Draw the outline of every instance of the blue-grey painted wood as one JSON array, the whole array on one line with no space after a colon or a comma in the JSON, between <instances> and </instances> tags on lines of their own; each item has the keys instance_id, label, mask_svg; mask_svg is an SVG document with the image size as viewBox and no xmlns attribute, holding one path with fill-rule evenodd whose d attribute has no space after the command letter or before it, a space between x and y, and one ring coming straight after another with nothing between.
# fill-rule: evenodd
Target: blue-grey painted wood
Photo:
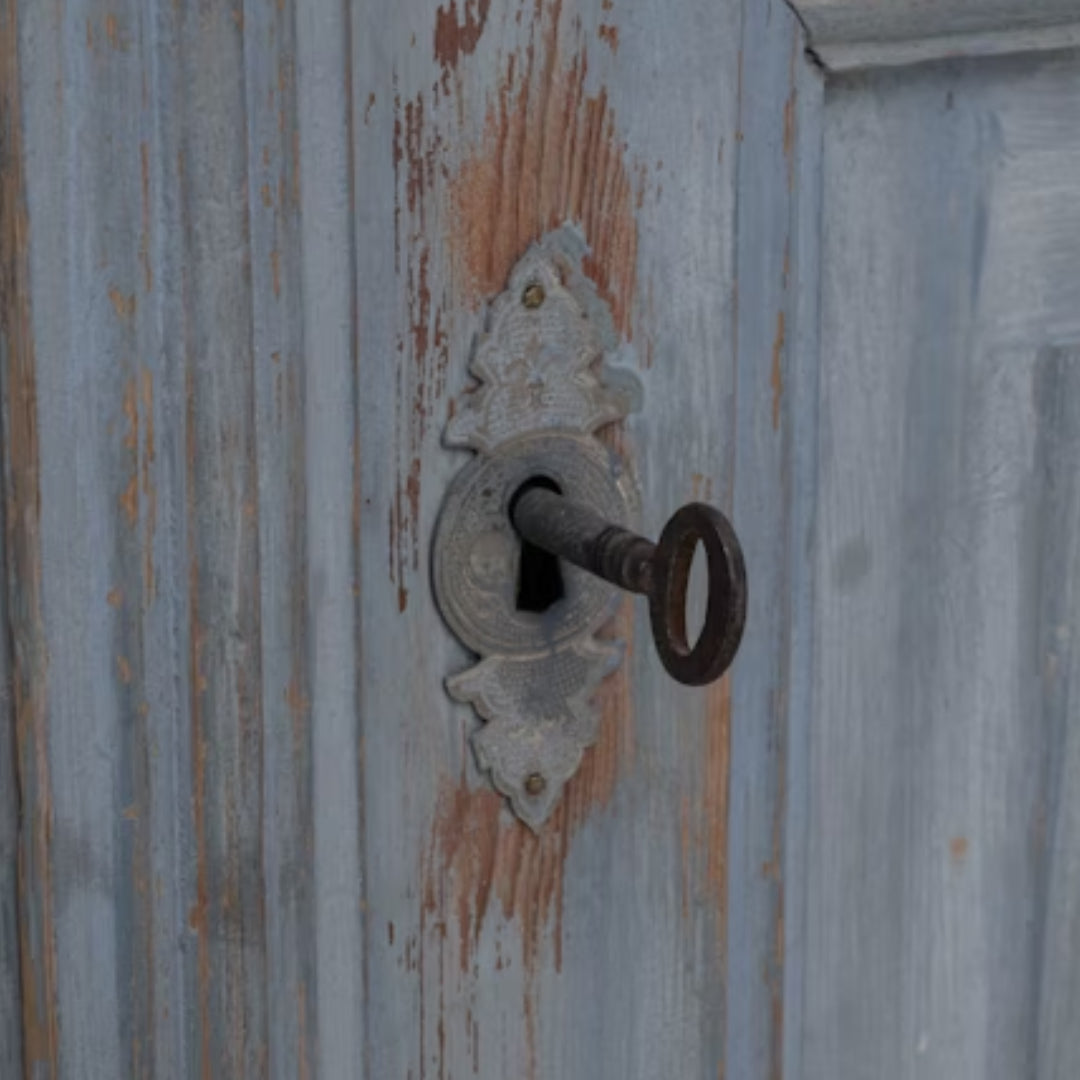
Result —
<instances>
[{"instance_id":1,"label":"blue-grey painted wood","mask_svg":"<svg viewBox=\"0 0 1080 1080\"><path fill-rule=\"evenodd\" d=\"M782 824L788 528L784 490L790 398L783 391L789 355L782 321L793 302L783 271L793 224L794 81L801 61L798 28L783 5L690 4L675 18L652 3L449 7L420 3L353 18L359 366L365 374L359 427L365 830L369 1066L373 1076L465 1075L638 1077L767 1075L778 1071L782 1020ZM439 680L466 663L447 634L432 632L435 611L427 583L428 539L446 483L463 461L439 447L440 429L463 388L469 341L482 324L481 307L529 242L569 219L595 251L587 265L612 305L625 363L637 366L645 386L643 411L629 422L625 443L641 477L645 529L654 531L679 503L697 495L734 508L756 586L745 651L732 680L703 695L671 684L656 666L642 612L626 608L618 627L634 643L624 669L602 692L603 731L551 823L535 838L514 820L476 772L465 741L474 721L468 710L448 708ZM364 556L384 549L390 529L390 565Z\"/></svg>"},{"instance_id":2,"label":"blue-grey painted wood","mask_svg":"<svg viewBox=\"0 0 1080 1080\"><path fill-rule=\"evenodd\" d=\"M921 0L790 0L807 30L811 49L831 71L899 65L947 57L991 55L1025 51L1053 50L1080 45L1080 4L1075 0L936 0L932 4Z\"/></svg>"},{"instance_id":3,"label":"blue-grey painted wood","mask_svg":"<svg viewBox=\"0 0 1080 1080\"><path fill-rule=\"evenodd\" d=\"M20 953L18 907L19 794L17 787L16 744L14 727L2 722L0 726L0 1076L18 1076L22 1066L22 1029L19 957ZM5 717L12 714L11 680L6 589L0 589L0 707ZM4 554L0 549L0 566L6 566Z\"/></svg>"},{"instance_id":4,"label":"blue-grey painted wood","mask_svg":"<svg viewBox=\"0 0 1080 1080\"><path fill-rule=\"evenodd\" d=\"M815 116L820 105L820 77L804 59L802 34L791 33L784 50L776 40L778 7L751 3L744 11L736 210L735 403L731 425L735 433L734 517L748 553L752 630L744 640L732 684L732 732L729 841L729 928L752 947L733 948L728 960L729 1047L725 1063L729 1076L778 1078L784 1074L785 1032L788 1020L785 990L786 922L788 899L784 849L788 792L789 713L799 657L795 622L803 616L795 604L807 575L809 554L800 538L794 501L811 490L794 486L805 480L799 442L813 418L815 398L806 392L817 372L796 369L792 344L808 331L813 298L799 294L800 268L815 276L813 234L820 213L817 203L806 198L813 186L819 148ZM798 184L803 175L812 179L805 192Z\"/></svg>"},{"instance_id":5,"label":"blue-grey painted wood","mask_svg":"<svg viewBox=\"0 0 1080 1080\"><path fill-rule=\"evenodd\" d=\"M1080 163L1080 65L1075 54L934 65L831 82L825 108L819 469L815 561L813 717L811 721L801 1076L819 1078L1074 1078L1080 1069L1078 953L1080 847L1076 739L1080 591L1080 215L1076 195Z\"/></svg>"},{"instance_id":6,"label":"blue-grey painted wood","mask_svg":"<svg viewBox=\"0 0 1080 1080\"><path fill-rule=\"evenodd\" d=\"M791 268L806 205L797 198L801 32L784 4L700 1L671 12L645 0L550 3L196 3L3 0L0 73L5 113L1 215L6 580L16 784L4 784L0 842L18 844L18 880L0 879L0 906L17 891L17 948L0 960L0 1046L27 1077L320 1076L779 1076L783 1041L785 737L792 649L790 583L800 572L790 513L797 442L813 407L789 361L798 300ZM748 552L754 592L744 654L732 678L703 694L670 684L651 652L643 612L626 605L617 626L632 643L623 672L602 690L603 734L540 838L517 823L477 773L466 743L475 719L447 699L442 680L466 661L437 618L427 577L428 540L446 483L463 461L439 442L488 299L530 241L568 222L592 249L584 265L613 311L618 359L641 374L646 404L617 439L641 474L645 528L654 532L680 502L699 496L733 510Z\"/></svg>"},{"instance_id":7,"label":"blue-grey painted wood","mask_svg":"<svg viewBox=\"0 0 1080 1080\"><path fill-rule=\"evenodd\" d=\"M11 171L22 176L27 218L18 232L18 291L31 313L20 353L5 359L5 446L8 506L15 553L9 563L14 653L35 680L16 695L15 723L27 748L20 774L25 865L21 878L24 1076L302 1075L314 1068L313 856L310 734L305 717L308 690L301 322L299 308L297 132L291 9L88 3L19 6L16 44L23 144Z\"/></svg>"},{"instance_id":8,"label":"blue-grey painted wood","mask_svg":"<svg viewBox=\"0 0 1080 1080\"><path fill-rule=\"evenodd\" d=\"M20 799L17 784L19 769L19 742L14 721L15 709L7 583L9 579L8 504L6 496L0 506L0 571L5 577L0 589L0 1076L17 1076L22 1066L22 1020L20 978L20 932L18 902L20 830L19 825ZM25 324L25 307L19 312L18 295L24 268L17 241L19 214L11 214L12 203L25 210L21 180L22 174L17 165L21 143L21 114L17 67L13 62L14 30L11 9L0 4L0 119L0 209L0 241L0 396L7 405L9 382L6 376L22 346L21 332ZM4 441L0 436L0 475L5 495L10 488L7 479L11 467ZM3 418L0 429L7 431L8 422Z\"/></svg>"},{"instance_id":9,"label":"blue-grey painted wood","mask_svg":"<svg viewBox=\"0 0 1080 1080\"><path fill-rule=\"evenodd\" d=\"M790 582L789 685L786 705L784 831L783 1045L782 1076L802 1077L804 1016L807 996L818 992L805 978L808 865L809 776L807 768L813 720L815 562L813 548L818 482L818 432L821 224L824 78L816 65L806 64L797 74L795 109L796 162L795 167L797 201L790 267L794 291L788 365L788 393L794 404L791 415L790 541L788 550Z\"/></svg>"},{"instance_id":10,"label":"blue-grey painted wood","mask_svg":"<svg viewBox=\"0 0 1080 1080\"><path fill-rule=\"evenodd\" d=\"M296 579L301 593L291 599L296 648L308 671L307 687L290 704L293 730L311 732L305 798L307 858L296 867L297 883L311 894L316 931L307 1003L296 1033L305 1058L301 1075L375 1077L367 1047L366 874L364 820L364 736L370 725L360 707L361 688L372 675L361 633L363 605L359 568L366 561L383 562L386 541L369 551L359 546L359 459L362 428L383 430L357 347L358 321L370 284L356 278L354 127L351 109L352 18L347 4L314 3L296 5L298 141L292 143L302 226L298 272L303 332L293 359L303 395L303 437L295 445L296 512L308 539L303 556L288 537L285 543L298 559ZM396 678L407 677L408 659L402 655L394 669ZM296 605L307 612L306 622L296 623ZM385 720L393 730L397 716L391 710Z\"/></svg>"},{"instance_id":11,"label":"blue-grey painted wood","mask_svg":"<svg viewBox=\"0 0 1080 1080\"><path fill-rule=\"evenodd\" d=\"M0 740L0 1073L25 1076L524 1077L1073 1077L1080 1073L1080 853L1076 679L1080 294L1077 283L1080 71L1075 56L952 65L831 83L803 59L800 26L780 0L624 0L194 3L0 0L0 374L4 508L5 739ZM636 465L650 533L684 500L703 497L730 510L748 553L752 611L734 674L704 694L670 684L652 654L643 613L627 602L614 629L630 642L624 669L601 690L602 736L539 838L520 826L477 772L466 742L475 718L448 700L441 680L467 662L438 619L428 583L428 542L444 489L463 459L441 447L440 429L467 389L466 360L486 303L530 241L568 223L591 249L584 265L612 312L616 356L643 380L644 406L613 438ZM1016 48L1022 19L988 28Z\"/></svg>"}]
</instances>

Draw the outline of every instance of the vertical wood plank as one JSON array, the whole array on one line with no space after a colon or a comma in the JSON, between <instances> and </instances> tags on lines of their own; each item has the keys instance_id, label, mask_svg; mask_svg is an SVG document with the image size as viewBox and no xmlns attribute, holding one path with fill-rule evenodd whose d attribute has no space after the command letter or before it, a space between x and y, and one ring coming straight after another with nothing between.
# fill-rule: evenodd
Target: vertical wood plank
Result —
<instances>
[{"instance_id":1,"label":"vertical wood plank","mask_svg":"<svg viewBox=\"0 0 1080 1080\"><path fill-rule=\"evenodd\" d=\"M362 707L362 686L371 677L360 614L365 603L357 549L360 514L357 473L365 429L379 428L378 405L356 351L358 317L366 303L367 284L357 282L353 216L358 202L353 182L352 17L348 3L301 4L297 10L298 98L301 209L303 222L301 273L304 334L305 511L308 534L306 591L309 619L306 644L311 684L311 765L314 837L312 886L315 897L315 977L317 1021L310 1029L318 1041L313 1067L326 1076L374 1077L384 1075L368 1065L364 923L366 914L365 793L362 781L366 734L373 722ZM408 657L401 655L387 674L397 681L408 677ZM383 721L397 731L396 716L390 712ZM375 839L379 846L393 842L389 834Z\"/></svg>"},{"instance_id":2,"label":"vertical wood plank","mask_svg":"<svg viewBox=\"0 0 1080 1080\"><path fill-rule=\"evenodd\" d=\"M782 1049L784 718L792 643L782 626L792 551L788 510L792 440L800 420L788 345L796 305L787 270L797 224L792 173L798 32L786 7L696 3L674 15L643 1L398 5L235 2L217 5L69 2L5 6L5 100L21 120L5 147L4 268L4 418L8 580L20 799L21 1054L28 1075L618 1076L780 1074ZM589 248L583 265L613 314L612 354L644 381L646 407L613 437L639 469L647 532L690 497L732 508L753 560L754 612L738 674L705 695L669 684L652 654L643 612L627 604L613 629L631 644L623 672L601 692L602 732L551 825L537 838L520 827L476 770L466 740L476 720L446 698L442 679L466 662L437 619L427 579L428 541L443 489L463 460L440 447L440 430L466 387L465 364L485 306L528 243L567 222Z\"/></svg>"},{"instance_id":3,"label":"vertical wood plank","mask_svg":"<svg viewBox=\"0 0 1080 1080\"><path fill-rule=\"evenodd\" d=\"M746 551L751 600L747 632L732 678L731 816L728 833L729 928L727 1068L729 1075L780 1078L784 1073L786 919L788 910L785 857L793 670L798 661L795 635L805 558L798 532L795 499L813 496L794 481L812 479L800 470L803 446L794 440L812 430L814 401L803 392L814 376L796 368L796 339L813 331L795 288L815 272L804 214L814 223L819 207L799 194L804 177L812 191L816 161L813 120L821 90L803 55L801 28L782 5L747 3L744 11L738 75L740 108L737 145L734 323L735 381L731 423L734 433L734 518Z\"/></svg>"},{"instance_id":4,"label":"vertical wood plank","mask_svg":"<svg viewBox=\"0 0 1080 1080\"><path fill-rule=\"evenodd\" d=\"M4 842L0 977L2 1066L13 1075L56 1075L55 950L48 849L50 809L42 693L43 657L40 603L40 501L35 362L28 255L24 118L18 16L14 0L0 6L0 308L3 312L3 331L0 340L0 390L2 397L4 524L4 747L0 754L4 774L3 838Z\"/></svg>"},{"instance_id":5,"label":"vertical wood plank","mask_svg":"<svg viewBox=\"0 0 1080 1080\"><path fill-rule=\"evenodd\" d=\"M781 631L790 541L785 503L793 403L782 392L790 367L781 323L794 309L784 263L793 228L794 85L801 62L796 22L783 5L700 4L661 12L654 4L603 3L410 4L389 15L353 5L361 474L360 522L367 895L368 1030L371 1075L641 1076L781 1073L783 759L788 639ZM645 384L645 404L620 437L641 476L645 529L655 532L679 504L697 496L732 508L754 562L754 611L736 678L703 695L672 685L657 666L641 611L625 608L616 629L633 643L623 671L602 691L603 731L551 823L535 838L513 820L476 770L466 740L476 720L446 700L440 681L467 661L441 630L427 584L428 542L442 493L461 460L439 447L440 431L467 382L464 365L484 308L529 243L569 221L592 249L584 264L614 314L618 360L636 367Z\"/></svg>"},{"instance_id":6,"label":"vertical wood plank","mask_svg":"<svg viewBox=\"0 0 1080 1080\"><path fill-rule=\"evenodd\" d=\"M317 477L326 467L318 445L312 446L307 410L309 369L321 370L325 363L318 337L319 320L305 318L304 248L313 229L304 230L304 221L324 227L327 208L310 198L303 165L310 156L326 168L326 153L301 143L305 124L301 79L306 56L295 4L247 2L242 8L246 112L247 204L250 216L251 322L257 498L262 725L261 785L263 793L261 835L266 932L266 1050L258 1074L288 1078L316 1076L320 1059L326 1075L353 1075L330 1054L330 1039L320 1053L320 971L325 968L318 944L318 901L322 888L316 849L319 805L350 807L316 775L313 763L315 717L320 703L312 644L313 610L309 566L325 515L309 511L310 465ZM354 666L338 655L334 666L346 682L354 679Z\"/></svg>"},{"instance_id":7,"label":"vertical wood plank","mask_svg":"<svg viewBox=\"0 0 1080 1080\"><path fill-rule=\"evenodd\" d=\"M267 1056L266 926L263 896L263 733L257 480L254 391L252 226L249 203L248 110L265 99L246 100L242 8L234 4L204 11L159 8L157 31L168 52L159 69L160 160L167 236L181 239L167 254L163 294L165 331L170 519L175 528L170 596L178 623L172 660L180 665L172 745L179 765L173 797L180 808L178 860L171 890L178 903L184 945L175 976L186 989L177 1065L204 1075L263 1071Z\"/></svg>"},{"instance_id":8,"label":"vertical wood plank","mask_svg":"<svg viewBox=\"0 0 1080 1080\"><path fill-rule=\"evenodd\" d=\"M19 794L16 763L16 735L11 687L11 660L6 589L0 589L0 699L3 718L0 722L0 1072L17 1078L23 1071L20 974L20 931L18 898L19 816ZM0 551L0 566L7 567L5 554ZM6 277L5 286L0 292L6 297ZM7 301L0 298L0 306Z\"/></svg>"},{"instance_id":9,"label":"vertical wood plank","mask_svg":"<svg viewBox=\"0 0 1080 1080\"><path fill-rule=\"evenodd\" d=\"M1037 902L1041 908L1041 925L1035 947L1038 970L1033 991L1037 1012L1035 1069L1038 1080L1064 1080L1080 1071L1080 1042L1076 1035L1080 1021L1080 842L1080 737L1075 720L1080 713L1080 649L1076 644L1076 614L1080 607L1080 430L1080 347L1043 349L1036 362L1034 394L1038 426L1035 459L1041 495L1039 510L1041 568L1037 583L1038 659L1041 663L1039 699L1048 747L1042 779L1040 831L1041 878Z\"/></svg>"},{"instance_id":10,"label":"vertical wood plank","mask_svg":"<svg viewBox=\"0 0 1080 1080\"><path fill-rule=\"evenodd\" d=\"M313 859L303 386L296 81L292 5L106 5L88 0L58 8L35 4L4 12L18 35L24 119L27 214L12 232L23 246L3 308L25 313L14 380L5 384L8 484L9 552L24 552L32 531L47 573L16 553L7 580L18 585L11 632L26 686L19 785L25 815L43 824L25 832L20 900L24 929L23 1041L26 1075L310 1075L315 1062ZM39 631L42 671L35 682L25 667ZM65 782L50 795L40 781L58 770ZM10 466L40 452L39 466Z\"/></svg>"},{"instance_id":11,"label":"vertical wood plank","mask_svg":"<svg viewBox=\"0 0 1080 1080\"><path fill-rule=\"evenodd\" d=\"M1071 740L1065 722L1079 647L1065 606L1075 591L1075 486L1062 478L1077 473L1075 348L1080 306L1080 219L1070 192L1080 155L1074 116L1080 83L1075 56L935 66L834 82L826 106L819 523L816 531L815 668L811 754L805 981L805 1072L814 1076L1006 1077L1067 1075L1078 1007L1069 957L1076 907L1057 890L1076 873Z\"/></svg>"}]
</instances>

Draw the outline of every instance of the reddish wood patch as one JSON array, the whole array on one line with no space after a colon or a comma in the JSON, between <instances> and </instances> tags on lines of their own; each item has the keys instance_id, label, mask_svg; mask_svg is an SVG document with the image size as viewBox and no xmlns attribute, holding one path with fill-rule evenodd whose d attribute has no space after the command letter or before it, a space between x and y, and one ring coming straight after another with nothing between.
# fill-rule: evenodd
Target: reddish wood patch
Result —
<instances>
[{"instance_id":1,"label":"reddish wood patch","mask_svg":"<svg viewBox=\"0 0 1080 1080\"><path fill-rule=\"evenodd\" d=\"M422 446L440 427L449 347L449 314L464 300L477 309L504 289L509 272L531 243L567 222L577 225L590 249L584 268L611 309L617 330L627 339L633 332L638 236L636 213L643 197L644 169L632 169L605 89L586 92L588 61L580 22L563 21L560 3L523 10L528 44L505 60L499 84L487 106L481 137L463 146L450 129L464 117L464 100L448 111L449 74L478 43L488 5L451 3L438 11L434 48L444 76L430 94L394 101L393 155L396 183L395 230L397 270L404 280L407 311L398 345L397 482L389 519L389 561L402 612L408 605L408 580L418 567ZM547 965L562 969L564 865L578 827L609 804L634 754L634 725L627 663L597 693L601 732L544 828L536 835L510 815L501 796L485 782L473 789L465 775L443 781L422 868L419 935L415 943L401 934L405 966L420 976L420 1057L425 1062L443 1061L448 1038L441 1006L437 1020L424 1010L461 982L483 978L478 944L496 934L491 975L520 963L527 977L522 1011L528 1051L519 1072L535 1074L538 1011L532 1000L536 974ZM727 727L713 767L721 771L719 814L726 819ZM630 644L633 611L627 602L611 631ZM471 1013L464 1034L479 1072L479 1036ZM507 923L516 931L507 942L496 930ZM612 429L603 438L617 446L623 436ZM439 990L423 983L437 971Z\"/></svg>"},{"instance_id":2,"label":"reddish wood patch","mask_svg":"<svg viewBox=\"0 0 1080 1080\"><path fill-rule=\"evenodd\" d=\"M595 699L601 718L598 742L586 752L578 772L567 785L553 815L536 835L506 811L503 798L489 785L471 789L465 777L445 782L440 792L429 848L423 867L421 930L421 952L430 928L438 928L437 947L462 977L483 978L477 955L481 934L492 930L491 916L495 913L517 928L520 961L526 973L526 993L523 1003L528 1051L525 1076L536 1076L536 1012L533 1002L535 979L546 957L558 972L562 964L564 867L575 831L592 814L611 803L619 778L634 757L633 718L630 699L628 665L603 683ZM622 609L611 632L631 645L632 611L629 601ZM502 946L497 951L492 976L513 961ZM478 1036L470 1019L466 1036L478 1054ZM447 978L440 958L440 982Z\"/></svg>"},{"instance_id":3,"label":"reddish wood patch","mask_svg":"<svg viewBox=\"0 0 1080 1080\"><path fill-rule=\"evenodd\" d=\"M397 587L399 612L407 610L409 579L420 572L422 526L420 520L421 471L424 441L435 423L437 406L445 392L449 347L445 292L433 293L429 224L436 211L432 204L442 163L444 144L441 133L432 126L423 95L407 101L395 94L392 157L396 180L395 229L395 258L398 272L404 274L407 306L407 330L397 340L395 443L398 453L397 478L388 521L390 579Z\"/></svg>"},{"instance_id":4,"label":"reddish wood patch","mask_svg":"<svg viewBox=\"0 0 1080 1080\"><path fill-rule=\"evenodd\" d=\"M52 910L51 851L52 815L46 694L47 646L42 601L40 456L35 355L29 285L29 224L26 207L22 143L17 4L9 0L0 7L0 304L5 364L4 434L7 578L13 593L9 607L10 632L20 647L12 653L12 701L16 763L24 815L17 855L23 1056L26 1074L55 1077L59 1070L55 929Z\"/></svg>"},{"instance_id":5,"label":"reddish wood patch","mask_svg":"<svg viewBox=\"0 0 1080 1080\"><path fill-rule=\"evenodd\" d=\"M638 237L635 215L643 197L644 170L632 173L605 90L586 95L587 57L579 22L573 23L580 47L568 57L560 51L561 3L532 9L527 45L505 61L503 76L487 110L481 140L458 151L466 103L457 84L456 109L447 111L445 99L454 92L448 75L478 45L488 13L487 0L469 0L440 7L435 24L435 54L444 75L429 91L406 99L395 93L392 151L396 193L394 212L395 270L404 277L408 331L399 337L395 420L396 480L388 518L389 575L397 590L399 612L406 612L412 582L420 572L422 544L428 524L419 521L425 440L443 421L452 316L463 300L477 308L504 288L511 267L533 241L568 221L578 225L591 249L584 267L612 309L618 331L631 338Z\"/></svg>"},{"instance_id":6,"label":"reddish wood patch","mask_svg":"<svg viewBox=\"0 0 1080 1080\"><path fill-rule=\"evenodd\" d=\"M729 675L708 687L705 723L705 748L703 785L704 803L702 839L706 855L706 877L713 897L719 952L726 955L727 897L728 868L727 829L729 806L731 705L731 684Z\"/></svg>"},{"instance_id":7,"label":"reddish wood patch","mask_svg":"<svg viewBox=\"0 0 1080 1080\"><path fill-rule=\"evenodd\" d=\"M632 335L631 308L635 296L638 234L635 212L641 192L628 163L606 89L591 95L584 93L588 64L586 48L564 63L557 46L557 26L550 25L539 49L530 41L523 58L510 56L496 99L489 105L482 143L468 152L450 181L450 226L447 237L466 295L477 305L502 290L511 267L532 242L565 222L577 223L591 249L585 268L613 312L617 327L629 339Z\"/></svg>"}]
</instances>

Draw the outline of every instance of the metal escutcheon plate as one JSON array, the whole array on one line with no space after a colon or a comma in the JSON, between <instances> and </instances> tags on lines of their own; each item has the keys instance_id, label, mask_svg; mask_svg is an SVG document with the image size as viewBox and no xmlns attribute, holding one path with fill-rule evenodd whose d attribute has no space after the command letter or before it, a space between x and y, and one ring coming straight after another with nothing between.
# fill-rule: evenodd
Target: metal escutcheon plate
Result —
<instances>
[{"instance_id":1,"label":"metal escutcheon plate","mask_svg":"<svg viewBox=\"0 0 1080 1080\"><path fill-rule=\"evenodd\" d=\"M608 309L580 269L584 248L571 231L560 230L529 250L513 270L507 289L492 302L486 330L477 341L469 369L479 384L447 425L445 442L476 452L449 487L434 535L432 574L437 603L451 631L478 658L474 666L446 680L452 697L471 704L485 723L471 737L477 760L525 823L536 830L546 820L599 728L591 695L621 660L622 644L594 636L619 603L616 587L565 562L561 566L564 595L543 612L519 611L517 597L521 544L511 524L510 502L524 482L542 477L613 522L633 526L637 492L622 458L594 437L598 428L624 418L639 389L625 372L617 388L604 378L605 353L617 344Z\"/></svg>"},{"instance_id":2,"label":"metal escutcheon plate","mask_svg":"<svg viewBox=\"0 0 1080 1080\"><path fill-rule=\"evenodd\" d=\"M434 584L441 612L456 636L474 652L523 658L543 654L596 631L611 615L620 590L601 579L567 563L563 565L564 597L542 614L516 610L521 544L512 527L509 510L512 497L526 481L541 476L555 483L564 494L588 505L613 522L631 527L633 515L632 489L619 458L596 440L569 435L541 433L501 444L495 452L477 457L454 479L441 512L435 538Z\"/></svg>"}]
</instances>

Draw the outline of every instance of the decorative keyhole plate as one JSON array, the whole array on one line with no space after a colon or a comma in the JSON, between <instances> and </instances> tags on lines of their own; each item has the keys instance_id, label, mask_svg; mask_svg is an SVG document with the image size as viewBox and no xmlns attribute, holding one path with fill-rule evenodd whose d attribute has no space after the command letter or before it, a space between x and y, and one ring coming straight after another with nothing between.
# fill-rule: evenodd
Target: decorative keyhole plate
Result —
<instances>
[{"instance_id":1,"label":"decorative keyhole plate","mask_svg":"<svg viewBox=\"0 0 1080 1080\"><path fill-rule=\"evenodd\" d=\"M572 231L564 228L530 249L512 271L507 289L492 303L485 332L479 336L469 369L480 384L445 429L446 444L477 451L447 489L433 545L433 581L438 605L450 629L480 660L475 666L447 680L452 697L471 704L485 723L471 739L477 759L521 819L535 829L546 820L587 747L597 738L598 717L590 700L598 684L621 663L622 643L594 636L618 606L618 589L564 562L560 567L564 594L543 612L518 610L521 544L510 522L510 502L524 483L540 478L618 524L634 526L638 494L625 460L594 436L601 427L624 419L641 393L634 377L605 363L616 341L609 311L581 270L582 243Z\"/></svg>"}]
</instances>

